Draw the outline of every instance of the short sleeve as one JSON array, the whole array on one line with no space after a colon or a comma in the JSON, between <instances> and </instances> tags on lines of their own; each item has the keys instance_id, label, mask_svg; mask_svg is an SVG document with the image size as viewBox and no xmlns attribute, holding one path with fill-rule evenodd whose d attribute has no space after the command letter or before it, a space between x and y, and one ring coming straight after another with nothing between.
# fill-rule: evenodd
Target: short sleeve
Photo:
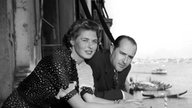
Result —
<instances>
[{"instance_id":1,"label":"short sleeve","mask_svg":"<svg viewBox=\"0 0 192 108\"><path fill-rule=\"evenodd\" d=\"M86 87L84 86L80 88L81 90L80 95L82 96L86 93L93 94L93 90L89 87Z\"/></svg>"}]
</instances>

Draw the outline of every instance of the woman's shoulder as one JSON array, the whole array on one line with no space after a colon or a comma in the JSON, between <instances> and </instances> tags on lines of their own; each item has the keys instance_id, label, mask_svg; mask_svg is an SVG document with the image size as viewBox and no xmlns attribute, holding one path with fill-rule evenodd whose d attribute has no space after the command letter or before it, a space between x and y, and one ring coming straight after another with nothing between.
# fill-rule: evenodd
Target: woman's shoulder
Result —
<instances>
[{"instance_id":1,"label":"woman's shoulder","mask_svg":"<svg viewBox=\"0 0 192 108\"><path fill-rule=\"evenodd\" d=\"M59 46L61 47L56 48L53 50L53 54L51 55L53 59L53 60L60 61L64 61L69 60L70 62L71 58L71 51L64 46Z\"/></svg>"},{"instance_id":2,"label":"woman's shoulder","mask_svg":"<svg viewBox=\"0 0 192 108\"><path fill-rule=\"evenodd\" d=\"M65 66L68 65L70 66L72 62L70 61L72 61L71 57L71 53L70 52L66 47L61 46L56 48L52 51L54 52L48 56L42 58L42 60L37 64L42 65L44 65L53 67L54 66L59 66L57 65L61 66Z\"/></svg>"},{"instance_id":3,"label":"woman's shoulder","mask_svg":"<svg viewBox=\"0 0 192 108\"><path fill-rule=\"evenodd\" d=\"M67 47L63 46L60 46L58 47L53 50L53 54L52 55L66 56L69 56L71 52L70 51Z\"/></svg>"}]
</instances>

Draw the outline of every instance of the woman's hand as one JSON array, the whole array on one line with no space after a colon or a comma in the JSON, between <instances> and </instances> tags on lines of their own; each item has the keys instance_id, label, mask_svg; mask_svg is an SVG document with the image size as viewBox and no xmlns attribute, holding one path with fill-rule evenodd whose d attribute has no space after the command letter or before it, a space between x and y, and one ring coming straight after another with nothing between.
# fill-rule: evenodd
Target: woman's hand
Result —
<instances>
[{"instance_id":1,"label":"woman's hand","mask_svg":"<svg viewBox=\"0 0 192 108\"><path fill-rule=\"evenodd\" d=\"M58 93L55 97L58 99L60 99L60 98L65 96L67 94L74 89L75 89L76 83L76 81L74 81L74 82L69 84L69 87L65 90L62 88L60 89Z\"/></svg>"}]
</instances>

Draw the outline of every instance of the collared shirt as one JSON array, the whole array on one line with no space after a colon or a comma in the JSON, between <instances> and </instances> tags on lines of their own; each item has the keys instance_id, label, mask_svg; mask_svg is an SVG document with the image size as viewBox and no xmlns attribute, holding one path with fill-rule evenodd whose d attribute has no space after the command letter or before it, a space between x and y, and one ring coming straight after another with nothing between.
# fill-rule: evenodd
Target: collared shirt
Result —
<instances>
[{"instance_id":1,"label":"collared shirt","mask_svg":"<svg viewBox=\"0 0 192 108\"><path fill-rule=\"evenodd\" d=\"M119 80L118 82L119 78L118 80L118 74L119 74L117 70L114 69L114 74L115 72L114 77L114 84L115 88L118 88L119 84ZM124 100L125 98L125 94L123 90L121 90L123 97Z\"/></svg>"}]
</instances>

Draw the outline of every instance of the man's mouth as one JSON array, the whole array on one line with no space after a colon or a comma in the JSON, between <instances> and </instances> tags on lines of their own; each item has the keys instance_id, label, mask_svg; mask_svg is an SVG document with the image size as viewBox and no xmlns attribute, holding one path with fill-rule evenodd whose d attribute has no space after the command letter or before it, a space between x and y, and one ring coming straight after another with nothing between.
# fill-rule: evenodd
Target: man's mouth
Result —
<instances>
[{"instance_id":1,"label":"man's mouth","mask_svg":"<svg viewBox=\"0 0 192 108\"><path fill-rule=\"evenodd\" d=\"M126 65L119 64L120 69L121 68L124 68L125 66Z\"/></svg>"}]
</instances>

